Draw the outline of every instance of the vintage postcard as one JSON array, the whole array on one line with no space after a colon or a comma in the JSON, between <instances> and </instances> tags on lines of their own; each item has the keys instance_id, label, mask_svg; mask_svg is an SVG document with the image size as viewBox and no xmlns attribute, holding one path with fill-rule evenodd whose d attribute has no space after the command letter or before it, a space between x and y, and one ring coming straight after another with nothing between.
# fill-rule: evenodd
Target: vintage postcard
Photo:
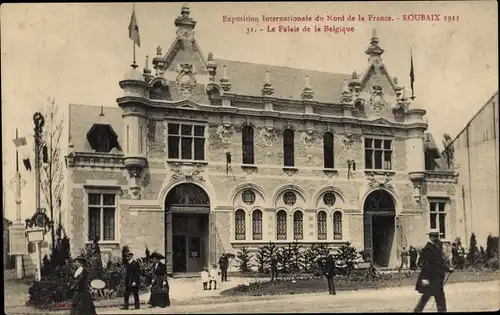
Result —
<instances>
[{"instance_id":1,"label":"vintage postcard","mask_svg":"<svg viewBox=\"0 0 500 315\"><path fill-rule=\"evenodd\" d=\"M346 2L44 3L13 3L1 5L1 75L2 111L4 311L8 314L119 314L327 312L460 312L493 311L500 309L499 287L498 4L494 1L424 1Z\"/></svg>"}]
</instances>

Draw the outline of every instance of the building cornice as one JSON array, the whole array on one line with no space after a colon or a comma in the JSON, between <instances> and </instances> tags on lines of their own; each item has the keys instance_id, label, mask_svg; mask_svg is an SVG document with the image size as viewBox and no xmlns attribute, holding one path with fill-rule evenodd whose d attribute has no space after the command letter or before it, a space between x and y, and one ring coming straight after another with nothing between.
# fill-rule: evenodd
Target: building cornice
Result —
<instances>
[{"instance_id":1,"label":"building cornice","mask_svg":"<svg viewBox=\"0 0 500 315\"><path fill-rule=\"evenodd\" d=\"M411 129L420 129L425 130L428 128L428 124L424 122L402 123L383 120L382 124L380 119L376 120L370 120L354 117L345 116L341 115L335 116L301 112L300 113L292 112L268 111L260 109L255 109L231 107L202 104L188 100L174 101L163 101L143 99L142 97L128 96L117 98L117 103L122 106L127 103L138 103L146 105L151 108L162 109L173 109L192 112L195 111L202 111L206 113L223 114L229 114L245 116L268 117L274 117L278 119L323 122L332 122L342 124L351 124L355 126L369 126L387 128L395 128L408 130ZM287 101L285 104L292 104L303 105L303 101ZM340 110L343 105L337 105ZM328 105L319 103L318 106ZM160 116L159 120L164 118Z\"/></svg>"}]
</instances>

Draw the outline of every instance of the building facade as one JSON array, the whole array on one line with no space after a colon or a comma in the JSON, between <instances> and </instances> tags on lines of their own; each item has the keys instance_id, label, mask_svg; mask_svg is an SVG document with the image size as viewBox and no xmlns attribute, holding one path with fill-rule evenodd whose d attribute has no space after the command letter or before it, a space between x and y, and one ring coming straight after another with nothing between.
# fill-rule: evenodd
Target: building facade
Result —
<instances>
[{"instance_id":1,"label":"building facade","mask_svg":"<svg viewBox=\"0 0 500 315\"><path fill-rule=\"evenodd\" d=\"M485 247L487 237L490 233L494 236L498 236L500 223L499 212L499 177L498 120L498 92L496 92L445 149L443 155L446 159L449 155L448 163L456 168L459 174L458 184L455 198L457 202L457 226L462 227L457 231L464 244L469 245L470 233L475 233L478 244Z\"/></svg>"},{"instance_id":2,"label":"building facade","mask_svg":"<svg viewBox=\"0 0 500 315\"><path fill-rule=\"evenodd\" d=\"M183 7L180 15L175 21L177 37L166 54L159 46L155 58L141 72L134 64L119 83L124 93L117 100L118 108L70 105L69 152L66 158L68 211L65 220L73 251L77 251L95 236L99 237L102 251L119 255L121 246L127 245L138 254L146 247L165 253L168 270L172 273L199 271L202 266L215 262L222 252L236 252L241 246L253 250L266 243L286 244L295 241L303 244L328 243L333 249L349 241L359 250L367 250L378 266L394 266L398 264L398 252L402 246L424 245L429 227L440 226L445 240L456 234L455 217L455 195L456 177L453 171L437 168L426 170L425 152L431 152L432 160L440 155L426 146L426 112L406 97L405 89L390 75L381 57L384 52L374 31L367 50L368 62L362 73L340 74L215 59L213 54L203 55L193 33L196 23L187 7Z\"/></svg>"}]
</instances>

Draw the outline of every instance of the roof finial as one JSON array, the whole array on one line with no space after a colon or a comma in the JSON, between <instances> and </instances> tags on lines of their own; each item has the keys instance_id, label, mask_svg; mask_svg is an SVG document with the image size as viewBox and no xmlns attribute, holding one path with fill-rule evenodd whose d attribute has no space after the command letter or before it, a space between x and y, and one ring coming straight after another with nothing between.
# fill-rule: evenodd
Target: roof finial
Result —
<instances>
[{"instance_id":1,"label":"roof finial","mask_svg":"<svg viewBox=\"0 0 500 315\"><path fill-rule=\"evenodd\" d=\"M346 78L348 77L344 78L343 87L340 99L343 104L349 103L352 101L353 97L352 91L349 88L348 79Z\"/></svg>"},{"instance_id":2,"label":"roof finial","mask_svg":"<svg viewBox=\"0 0 500 315\"><path fill-rule=\"evenodd\" d=\"M369 48L364 52L368 55L369 55L369 59L368 59L370 63L378 63L382 60L380 56L384 53L384 51L379 45L379 38L377 37L377 33L375 28L373 28L372 31L372 35Z\"/></svg>"},{"instance_id":3,"label":"roof finial","mask_svg":"<svg viewBox=\"0 0 500 315\"><path fill-rule=\"evenodd\" d=\"M103 106L101 106L101 111L99 116L102 116L100 117L104 116L103 110Z\"/></svg>"},{"instance_id":4,"label":"roof finial","mask_svg":"<svg viewBox=\"0 0 500 315\"><path fill-rule=\"evenodd\" d=\"M312 88L310 84L310 79L308 75L306 75L305 78L305 85L303 90L301 94L301 98L304 100L312 100L314 97L314 93Z\"/></svg>"},{"instance_id":5,"label":"roof finial","mask_svg":"<svg viewBox=\"0 0 500 315\"><path fill-rule=\"evenodd\" d=\"M231 85L229 77L227 71L227 66L225 65L223 65L223 75L220 80L220 84L222 89L227 92L231 90Z\"/></svg>"},{"instance_id":6,"label":"roof finial","mask_svg":"<svg viewBox=\"0 0 500 315\"><path fill-rule=\"evenodd\" d=\"M162 49L160 45L158 45L156 51L157 49L157 56L161 56L162 54Z\"/></svg>"},{"instance_id":7,"label":"roof finial","mask_svg":"<svg viewBox=\"0 0 500 315\"><path fill-rule=\"evenodd\" d=\"M270 75L269 71L266 71L265 76L265 82L261 91L262 95L265 96L269 96L273 94L274 93L274 89L272 86Z\"/></svg>"}]
</instances>

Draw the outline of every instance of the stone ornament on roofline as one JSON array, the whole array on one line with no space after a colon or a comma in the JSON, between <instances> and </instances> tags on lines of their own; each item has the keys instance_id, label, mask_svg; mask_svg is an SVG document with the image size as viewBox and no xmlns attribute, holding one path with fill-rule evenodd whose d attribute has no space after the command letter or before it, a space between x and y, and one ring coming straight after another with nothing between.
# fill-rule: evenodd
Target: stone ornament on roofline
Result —
<instances>
[{"instance_id":1,"label":"stone ornament on roofline","mask_svg":"<svg viewBox=\"0 0 500 315\"><path fill-rule=\"evenodd\" d=\"M196 85L197 84L195 76L196 73L195 68L192 64L180 64L177 68L178 75L176 79L177 86L178 86L183 96L189 96Z\"/></svg>"},{"instance_id":2,"label":"stone ornament on roofline","mask_svg":"<svg viewBox=\"0 0 500 315\"><path fill-rule=\"evenodd\" d=\"M370 99L370 103L375 113L380 114L385 107L386 103L383 97L383 92L382 87L381 87L377 85L373 85L372 88Z\"/></svg>"}]
</instances>

